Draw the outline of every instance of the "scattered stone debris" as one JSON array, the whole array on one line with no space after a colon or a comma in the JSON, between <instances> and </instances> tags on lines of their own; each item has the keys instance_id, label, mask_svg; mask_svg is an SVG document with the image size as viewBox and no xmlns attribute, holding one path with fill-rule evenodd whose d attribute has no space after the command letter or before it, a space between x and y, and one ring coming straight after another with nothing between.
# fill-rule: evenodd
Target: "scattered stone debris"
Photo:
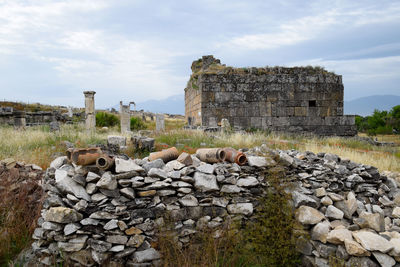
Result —
<instances>
[{"instance_id":1,"label":"scattered stone debris","mask_svg":"<svg viewBox=\"0 0 400 267\"><path fill-rule=\"evenodd\" d=\"M51 265L55 255L62 249L64 257L79 265L86 266L102 265L113 266L156 266L161 264L162 256L152 245L156 239L156 227L162 225L163 217L167 212L175 221L178 243L183 246L189 242L191 236L202 227L216 228L233 219L249 220L256 211L258 197L264 195L267 184L263 172L278 164L285 167L288 187L291 191L292 203L296 218L303 226L303 231L309 234L311 240L299 239L297 249L302 254L303 266L328 266L330 256L338 257L350 266L391 266L400 261L400 192L400 181L380 174L375 167L356 163L328 153L299 152L294 150L282 151L269 149L265 144L245 152L248 164L243 166L228 162L206 163L199 160L195 155L181 154L177 160L164 161L160 158L150 161L146 159L115 159L115 170L105 171L88 166L77 166L65 161L65 157L56 159L46 171L43 187L47 193L38 227L33 236L35 240L32 247L40 264Z\"/></svg>"}]
</instances>

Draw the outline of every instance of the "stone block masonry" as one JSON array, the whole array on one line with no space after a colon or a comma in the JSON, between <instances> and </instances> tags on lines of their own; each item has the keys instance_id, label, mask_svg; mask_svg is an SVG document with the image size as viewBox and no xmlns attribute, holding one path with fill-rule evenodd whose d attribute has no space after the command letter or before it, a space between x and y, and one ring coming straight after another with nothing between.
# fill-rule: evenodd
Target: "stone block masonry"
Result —
<instances>
[{"instance_id":1,"label":"stone block masonry","mask_svg":"<svg viewBox=\"0 0 400 267\"><path fill-rule=\"evenodd\" d=\"M200 125L208 127L214 127L224 118L228 119L232 126L245 129L254 128L283 132L298 133L313 133L319 135L328 135L351 136L356 135L355 116L343 116L343 95L344 89L341 76L317 67L301 67L287 68L281 67L267 68L237 68L227 67L211 56L203 56L203 58L193 62L192 67L193 72L185 90L185 116L189 125Z\"/></svg>"}]
</instances>

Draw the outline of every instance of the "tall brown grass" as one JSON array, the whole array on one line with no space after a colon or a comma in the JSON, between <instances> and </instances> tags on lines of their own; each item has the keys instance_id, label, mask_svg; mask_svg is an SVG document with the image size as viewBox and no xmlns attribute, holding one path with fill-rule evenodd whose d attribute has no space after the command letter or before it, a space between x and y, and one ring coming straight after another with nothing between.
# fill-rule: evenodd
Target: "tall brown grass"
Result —
<instances>
[{"instance_id":1,"label":"tall brown grass","mask_svg":"<svg viewBox=\"0 0 400 267\"><path fill-rule=\"evenodd\" d=\"M0 266L6 265L10 261L23 249L30 245L32 234L36 226L37 220L40 215L42 200L44 193L42 189L35 180L25 179L21 180L19 176L18 169L14 168L10 170L5 170L1 167L0 176Z\"/></svg>"}]
</instances>

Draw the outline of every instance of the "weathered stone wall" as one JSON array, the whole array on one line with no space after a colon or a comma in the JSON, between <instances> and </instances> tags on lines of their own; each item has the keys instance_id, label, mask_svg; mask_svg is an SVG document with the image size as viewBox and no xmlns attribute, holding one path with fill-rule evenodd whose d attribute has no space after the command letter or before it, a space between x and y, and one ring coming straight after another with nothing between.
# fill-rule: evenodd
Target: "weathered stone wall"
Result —
<instances>
[{"instance_id":1,"label":"weathered stone wall","mask_svg":"<svg viewBox=\"0 0 400 267\"><path fill-rule=\"evenodd\" d=\"M117 158L114 170L105 172L90 166L74 166L67 162L65 157L56 158L46 171L43 187L47 193L38 227L35 231L33 247L39 261L45 265L54 265L51 261L61 250L63 256L84 266L160 266L160 254L151 246L155 243L157 227L164 224L163 215L168 212L175 221L178 242L182 245L189 243L196 232L206 227L216 230L229 221L248 220L258 211L259 199L268 189L267 170L279 164L286 172L284 183L291 192L293 209L297 220L301 225L296 232L303 232L305 237L297 239L297 250L302 254L303 266L329 266L330 257L334 257L350 266L393 266L400 261L400 181L381 175L376 168L346 160L332 154L306 152L270 150L265 144L247 151L248 166L239 166L234 163L207 164L192 156L190 160L174 160L165 164L160 158L154 161ZM256 154L269 155L262 158Z\"/></svg>"},{"instance_id":2,"label":"weathered stone wall","mask_svg":"<svg viewBox=\"0 0 400 267\"><path fill-rule=\"evenodd\" d=\"M205 126L214 127L223 118L227 118L232 126L243 128L257 128L298 133L303 132L311 132L321 135L354 135L356 132L354 124L354 116L343 116L343 90L342 77L318 68L264 68L236 69L223 66L218 63L208 64L206 69L193 66L201 65L206 58L209 62L210 57L205 57L194 62L192 66L193 73L185 91L185 99L186 117L188 121L193 119Z\"/></svg>"},{"instance_id":3,"label":"weathered stone wall","mask_svg":"<svg viewBox=\"0 0 400 267\"><path fill-rule=\"evenodd\" d=\"M0 125L15 125L15 118L18 117L23 116L26 122L26 126L42 125L46 125L53 121L57 121L66 122L71 121L71 117L65 116L68 114L62 114L56 111L48 111L28 112L24 112L12 111L4 111L0 110ZM75 113L74 116L79 117L80 113Z\"/></svg>"},{"instance_id":4,"label":"weathered stone wall","mask_svg":"<svg viewBox=\"0 0 400 267\"><path fill-rule=\"evenodd\" d=\"M40 112L28 112L24 113L24 116L26 121L26 125L38 125L47 124L55 120L56 120L56 114L52 112L46 112L42 111ZM14 112L0 112L0 124L10 125L14 125L15 117L15 116Z\"/></svg>"},{"instance_id":5,"label":"weathered stone wall","mask_svg":"<svg viewBox=\"0 0 400 267\"><path fill-rule=\"evenodd\" d=\"M189 125L201 125L202 123L201 108L202 94L201 90L193 88L190 89L186 90L185 91L185 118Z\"/></svg>"}]
</instances>

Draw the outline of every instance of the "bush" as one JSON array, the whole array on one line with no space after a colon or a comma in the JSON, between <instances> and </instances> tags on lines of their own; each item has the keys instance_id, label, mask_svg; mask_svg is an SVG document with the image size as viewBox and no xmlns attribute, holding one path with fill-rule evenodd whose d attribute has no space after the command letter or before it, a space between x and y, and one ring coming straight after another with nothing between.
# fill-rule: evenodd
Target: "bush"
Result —
<instances>
[{"instance_id":1,"label":"bush","mask_svg":"<svg viewBox=\"0 0 400 267\"><path fill-rule=\"evenodd\" d=\"M111 127L116 126L120 124L120 119L115 115L110 113L104 112L98 112L96 115L96 126L99 127Z\"/></svg>"},{"instance_id":2,"label":"bush","mask_svg":"<svg viewBox=\"0 0 400 267\"><path fill-rule=\"evenodd\" d=\"M393 132L399 133L400 129L400 105L394 107L389 111L383 111L375 110L371 116L362 117L360 116L356 116L355 121L356 126L358 131L365 132L369 135L384 134L393 134Z\"/></svg>"},{"instance_id":3,"label":"bush","mask_svg":"<svg viewBox=\"0 0 400 267\"><path fill-rule=\"evenodd\" d=\"M147 128L145 124L140 118L136 117L131 117L130 122L130 129L133 130L138 130L145 129Z\"/></svg>"},{"instance_id":4,"label":"bush","mask_svg":"<svg viewBox=\"0 0 400 267\"><path fill-rule=\"evenodd\" d=\"M384 126L380 126L376 129L376 133L379 134L391 134L393 133L393 129L390 125L386 125Z\"/></svg>"}]
</instances>

